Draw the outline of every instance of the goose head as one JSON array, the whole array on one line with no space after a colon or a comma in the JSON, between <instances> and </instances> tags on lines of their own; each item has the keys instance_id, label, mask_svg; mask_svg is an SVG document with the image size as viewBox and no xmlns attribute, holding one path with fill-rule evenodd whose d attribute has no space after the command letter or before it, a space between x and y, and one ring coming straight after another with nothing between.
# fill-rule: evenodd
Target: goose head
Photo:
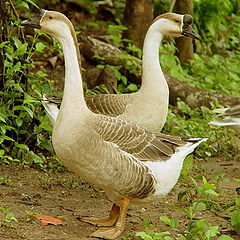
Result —
<instances>
[{"instance_id":1,"label":"goose head","mask_svg":"<svg viewBox=\"0 0 240 240\"><path fill-rule=\"evenodd\" d=\"M45 10L41 9L38 16L33 17L26 20L22 21L21 25L23 26L27 26L40 29L44 32L48 34L58 40L60 38L66 34L66 29L70 29L72 33L74 30L72 24L67 17L63 14L59 12Z\"/></svg>"},{"instance_id":2,"label":"goose head","mask_svg":"<svg viewBox=\"0 0 240 240\"><path fill-rule=\"evenodd\" d=\"M165 13L161 15L160 15L154 19L153 23L151 27L155 30L160 32L165 35L173 37L179 37L183 36L193 38L199 40L202 38L195 31L192 27L191 25L193 21L193 19L191 15L187 14L181 15L182 14L170 13Z\"/></svg>"}]
</instances>

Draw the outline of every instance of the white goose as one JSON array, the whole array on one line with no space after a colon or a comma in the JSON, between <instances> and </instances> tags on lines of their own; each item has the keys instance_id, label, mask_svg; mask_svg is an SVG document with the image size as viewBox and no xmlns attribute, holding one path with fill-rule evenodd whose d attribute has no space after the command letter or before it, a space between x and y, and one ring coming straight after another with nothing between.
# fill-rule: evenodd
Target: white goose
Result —
<instances>
[{"instance_id":1,"label":"white goose","mask_svg":"<svg viewBox=\"0 0 240 240\"><path fill-rule=\"evenodd\" d=\"M47 33L59 41L63 49L65 61L65 83L62 104L56 121L54 125L52 140L57 155L64 163L68 168L86 180L98 186L104 190L108 198L114 203L110 214L108 218L96 218L92 217L82 219L86 222L104 227L91 234L91 236L108 239L115 239L123 232L125 225L126 212L129 206L134 205L148 204L155 201L159 201L161 197L169 192L177 182L185 156L192 152L198 145L207 139L195 139L183 140L179 137L166 135L159 133L152 133L132 123L113 117L93 113L87 106L83 94L82 79L77 57L76 37L74 33L74 29L71 23L63 14L52 11L41 10L40 16L23 21L22 25L36 27Z\"/></svg>"},{"instance_id":2,"label":"white goose","mask_svg":"<svg viewBox=\"0 0 240 240\"><path fill-rule=\"evenodd\" d=\"M233 129L239 136L240 134L240 105L236 105L236 106L229 108L217 109L212 112L214 112L219 114L219 116L224 116L224 118L220 120L215 120L210 122L209 124L220 126L227 126Z\"/></svg>"},{"instance_id":3,"label":"white goose","mask_svg":"<svg viewBox=\"0 0 240 240\"><path fill-rule=\"evenodd\" d=\"M156 18L151 25L148 30L145 37L143 49L142 70L142 84L140 89L138 92L129 94L103 94L86 96L85 99L87 105L93 112L111 116L117 116L123 120L129 121L152 131L161 131L162 128L166 120L168 110L169 94L168 84L167 83L161 68L159 60L159 46L164 35L175 37L185 36L200 39L199 35L191 28L192 18L190 15L182 15L171 13L165 13ZM79 61L80 59L79 51L77 52Z\"/></svg>"}]
</instances>

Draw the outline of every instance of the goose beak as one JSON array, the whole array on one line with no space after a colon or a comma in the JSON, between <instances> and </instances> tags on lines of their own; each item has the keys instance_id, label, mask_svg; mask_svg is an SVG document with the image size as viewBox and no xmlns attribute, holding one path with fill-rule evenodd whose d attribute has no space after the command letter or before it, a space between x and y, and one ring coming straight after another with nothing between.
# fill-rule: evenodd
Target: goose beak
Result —
<instances>
[{"instance_id":1,"label":"goose beak","mask_svg":"<svg viewBox=\"0 0 240 240\"><path fill-rule=\"evenodd\" d=\"M28 19L21 22L21 26L25 26L29 27L36 28L40 29L41 28L40 23L42 18L46 11L46 10L41 9L38 16L33 17Z\"/></svg>"},{"instance_id":2,"label":"goose beak","mask_svg":"<svg viewBox=\"0 0 240 240\"><path fill-rule=\"evenodd\" d=\"M191 27L192 26L188 24L184 24L182 30L182 35L186 37L189 37L194 39L201 40L201 38L199 34Z\"/></svg>"}]
</instances>

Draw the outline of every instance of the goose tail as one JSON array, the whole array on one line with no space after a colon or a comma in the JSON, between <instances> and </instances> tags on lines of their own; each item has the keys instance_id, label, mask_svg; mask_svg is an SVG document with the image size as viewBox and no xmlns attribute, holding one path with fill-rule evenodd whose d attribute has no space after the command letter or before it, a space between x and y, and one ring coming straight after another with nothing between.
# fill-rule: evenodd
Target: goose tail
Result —
<instances>
[{"instance_id":1,"label":"goose tail","mask_svg":"<svg viewBox=\"0 0 240 240\"><path fill-rule=\"evenodd\" d=\"M209 122L210 125L223 126L227 126L240 125L240 119L238 118L226 117L221 120L216 120Z\"/></svg>"},{"instance_id":2,"label":"goose tail","mask_svg":"<svg viewBox=\"0 0 240 240\"><path fill-rule=\"evenodd\" d=\"M223 108L219 109L216 109L211 112L215 113L220 114L221 117L222 114L226 114L224 113L230 108Z\"/></svg>"},{"instance_id":3,"label":"goose tail","mask_svg":"<svg viewBox=\"0 0 240 240\"><path fill-rule=\"evenodd\" d=\"M49 101L46 96L47 95L43 95L43 97L41 101L42 104L47 113L48 116L52 124L53 125L54 125L57 119L59 112L59 108L58 110L57 104L49 102Z\"/></svg>"},{"instance_id":4,"label":"goose tail","mask_svg":"<svg viewBox=\"0 0 240 240\"><path fill-rule=\"evenodd\" d=\"M183 156L184 157L193 152L197 146L201 144L201 143L206 141L209 139L207 138L190 138L188 139L186 144L177 148L176 149L176 153L174 154L178 155L179 154Z\"/></svg>"}]
</instances>

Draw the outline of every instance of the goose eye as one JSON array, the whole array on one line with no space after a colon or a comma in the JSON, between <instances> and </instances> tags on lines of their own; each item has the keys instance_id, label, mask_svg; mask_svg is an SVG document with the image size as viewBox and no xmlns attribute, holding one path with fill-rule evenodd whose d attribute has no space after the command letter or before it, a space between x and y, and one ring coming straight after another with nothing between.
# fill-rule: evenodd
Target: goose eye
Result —
<instances>
[{"instance_id":1,"label":"goose eye","mask_svg":"<svg viewBox=\"0 0 240 240\"><path fill-rule=\"evenodd\" d=\"M50 20L54 18L51 16L48 17L49 21Z\"/></svg>"},{"instance_id":2,"label":"goose eye","mask_svg":"<svg viewBox=\"0 0 240 240\"><path fill-rule=\"evenodd\" d=\"M176 23L180 23L180 20L175 20Z\"/></svg>"}]
</instances>

